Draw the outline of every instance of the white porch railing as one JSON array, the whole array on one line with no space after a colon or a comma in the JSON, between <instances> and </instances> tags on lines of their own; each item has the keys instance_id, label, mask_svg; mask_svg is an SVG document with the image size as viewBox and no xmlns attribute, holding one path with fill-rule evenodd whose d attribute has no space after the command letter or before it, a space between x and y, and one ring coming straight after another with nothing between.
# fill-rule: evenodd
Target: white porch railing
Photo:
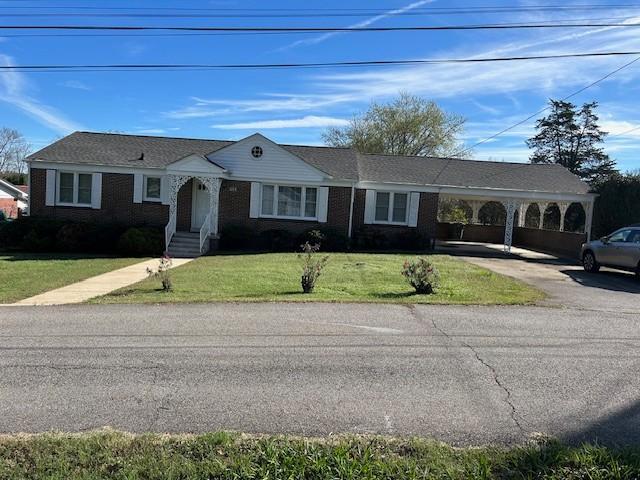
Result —
<instances>
[{"instance_id":1,"label":"white porch railing","mask_svg":"<svg viewBox=\"0 0 640 480\"><path fill-rule=\"evenodd\" d=\"M204 254L205 253L204 247L205 243L208 239L211 233L211 212L209 212L204 221L200 229L200 252Z\"/></svg>"},{"instance_id":2,"label":"white porch railing","mask_svg":"<svg viewBox=\"0 0 640 480\"><path fill-rule=\"evenodd\" d=\"M176 220L177 216L175 213L172 215L170 214L168 223L165 227L165 251L168 251L171 240L176 231Z\"/></svg>"}]
</instances>

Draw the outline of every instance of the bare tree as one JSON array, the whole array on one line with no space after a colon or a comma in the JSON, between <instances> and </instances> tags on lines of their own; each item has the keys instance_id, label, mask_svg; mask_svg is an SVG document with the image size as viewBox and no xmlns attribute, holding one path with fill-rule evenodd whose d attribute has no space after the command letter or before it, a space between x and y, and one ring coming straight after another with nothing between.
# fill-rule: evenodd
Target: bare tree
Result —
<instances>
[{"instance_id":1,"label":"bare tree","mask_svg":"<svg viewBox=\"0 0 640 480\"><path fill-rule=\"evenodd\" d=\"M13 173L24 173L26 170L26 164L24 160L32 148L21 133L14 129L3 127L0 130L0 174Z\"/></svg>"}]
</instances>

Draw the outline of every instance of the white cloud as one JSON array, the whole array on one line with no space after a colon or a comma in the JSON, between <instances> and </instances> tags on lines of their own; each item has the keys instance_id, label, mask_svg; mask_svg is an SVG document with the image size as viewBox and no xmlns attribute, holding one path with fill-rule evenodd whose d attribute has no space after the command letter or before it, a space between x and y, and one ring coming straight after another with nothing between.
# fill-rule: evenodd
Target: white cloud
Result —
<instances>
[{"instance_id":1,"label":"white cloud","mask_svg":"<svg viewBox=\"0 0 640 480\"><path fill-rule=\"evenodd\" d=\"M149 128L145 129L139 129L134 132L134 133L142 135L147 135L163 134L167 132L167 130L162 128Z\"/></svg>"},{"instance_id":2,"label":"white cloud","mask_svg":"<svg viewBox=\"0 0 640 480\"><path fill-rule=\"evenodd\" d=\"M265 120L250 122L226 124L218 124L212 125L212 128L230 130L253 129L271 129L294 128L314 128L334 126L344 126L349 124L348 120L332 117L314 116L310 115L301 118L281 120Z\"/></svg>"},{"instance_id":3,"label":"white cloud","mask_svg":"<svg viewBox=\"0 0 640 480\"><path fill-rule=\"evenodd\" d=\"M402 14L429 3L431 3L435 0L420 0L397 9L390 10L384 13L351 25L345 28L351 29L362 28L366 27L382 20L393 16ZM328 32L316 37L299 40L281 48L278 50L283 50L302 45L318 44L328 39L345 32Z\"/></svg>"},{"instance_id":4,"label":"white cloud","mask_svg":"<svg viewBox=\"0 0 640 480\"><path fill-rule=\"evenodd\" d=\"M606 139L607 141L616 138L631 138L640 139L640 121L635 121L635 122L623 120L600 120L600 126L604 132L608 132L609 135Z\"/></svg>"},{"instance_id":5,"label":"white cloud","mask_svg":"<svg viewBox=\"0 0 640 480\"><path fill-rule=\"evenodd\" d=\"M0 71L0 100L9 104L21 110L45 126L58 133L67 134L75 130L84 130L79 125L65 117L54 109L29 96L25 93L27 82L24 76L19 72L8 70ZM10 56L0 54L0 65L10 66L15 64Z\"/></svg>"},{"instance_id":6,"label":"white cloud","mask_svg":"<svg viewBox=\"0 0 640 480\"><path fill-rule=\"evenodd\" d=\"M69 88L88 91L92 90L92 88L84 83L78 80L68 80L58 84L60 85Z\"/></svg>"}]
</instances>

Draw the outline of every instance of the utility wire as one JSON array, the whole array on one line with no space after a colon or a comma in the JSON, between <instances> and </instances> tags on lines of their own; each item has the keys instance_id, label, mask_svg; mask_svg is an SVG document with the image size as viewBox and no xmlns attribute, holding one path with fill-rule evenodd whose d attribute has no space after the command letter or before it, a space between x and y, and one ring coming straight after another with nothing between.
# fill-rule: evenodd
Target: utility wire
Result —
<instances>
[{"instance_id":1,"label":"utility wire","mask_svg":"<svg viewBox=\"0 0 640 480\"><path fill-rule=\"evenodd\" d=\"M433 182L435 184L442 174L448 167L452 160L457 159L477 146L493 139L525 123L533 118L549 109L549 105L537 111L526 118L506 128L495 134L480 141L469 147L454 153L447 161L436 176ZM567 100L602 82L622 70L632 65L636 62L640 60L640 56L629 62L628 62L591 83L575 91L561 99L563 101ZM500 174L492 174L477 180L482 180L499 175ZM640 129L640 126L630 130ZM630 133L628 131L622 133Z\"/></svg>"},{"instance_id":2,"label":"utility wire","mask_svg":"<svg viewBox=\"0 0 640 480\"><path fill-rule=\"evenodd\" d=\"M27 71L31 72L48 71L107 71L130 70L187 70L197 69L201 70L214 69L278 69L301 68L348 67L373 66L412 65L449 64L504 62L555 59L580 58L640 55L640 51L628 51L626 52L599 52L568 54L509 57L472 58L454 59L419 59L397 60L348 61L340 62L288 63L208 64L80 64L76 65L64 64L32 65L0 65L0 71ZM594 85L605 78L605 77L589 86Z\"/></svg>"},{"instance_id":3,"label":"utility wire","mask_svg":"<svg viewBox=\"0 0 640 480\"><path fill-rule=\"evenodd\" d=\"M635 131L640 130L640 126L636 126L636 127L630 129L616 134L610 135L609 134L609 138L621 136L631 133Z\"/></svg>"},{"instance_id":4,"label":"utility wire","mask_svg":"<svg viewBox=\"0 0 640 480\"><path fill-rule=\"evenodd\" d=\"M335 32L378 32L401 31L440 31L463 30L494 30L560 28L580 28L613 27L628 28L639 27L640 23L570 23L548 24L543 23L501 24L451 25L439 26L435 25L423 26L409 26L347 27L258 27L236 26L229 27L219 26L137 26L115 25L0 25L0 30L66 30L89 31L97 30L114 31L192 31L215 32L316 32L320 33Z\"/></svg>"},{"instance_id":5,"label":"utility wire","mask_svg":"<svg viewBox=\"0 0 640 480\"><path fill-rule=\"evenodd\" d=\"M602 82L622 70L632 65L640 60L640 56L610 72L591 83L560 99L563 101L567 100ZM484 139L461 151L456 155L462 155L477 146L485 143L511 130L516 127L521 125L550 108L549 106L545 106L544 108L534 113L523 120L516 123L491 136Z\"/></svg>"}]
</instances>

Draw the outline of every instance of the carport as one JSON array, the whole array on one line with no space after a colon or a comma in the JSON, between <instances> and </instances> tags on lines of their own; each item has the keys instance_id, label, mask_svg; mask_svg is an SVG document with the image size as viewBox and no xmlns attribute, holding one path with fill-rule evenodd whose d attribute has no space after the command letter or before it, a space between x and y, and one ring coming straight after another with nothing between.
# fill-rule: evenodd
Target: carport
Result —
<instances>
[{"instance_id":1,"label":"carport","mask_svg":"<svg viewBox=\"0 0 640 480\"><path fill-rule=\"evenodd\" d=\"M527 179L518 178L513 184L531 183L531 188L526 188L442 187L439 192L438 225L438 240L450 239L474 242L502 243L506 252L510 252L512 244L574 257L579 254L581 244L590 239L594 203L596 195L588 192L588 187L576 177L569 174L551 181L533 176ZM456 215L451 215L452 209L456 209ZM507 187L509 182L499 182ZM529 169L529 173L537 171Z\"/></svg>"}]
</instances>

